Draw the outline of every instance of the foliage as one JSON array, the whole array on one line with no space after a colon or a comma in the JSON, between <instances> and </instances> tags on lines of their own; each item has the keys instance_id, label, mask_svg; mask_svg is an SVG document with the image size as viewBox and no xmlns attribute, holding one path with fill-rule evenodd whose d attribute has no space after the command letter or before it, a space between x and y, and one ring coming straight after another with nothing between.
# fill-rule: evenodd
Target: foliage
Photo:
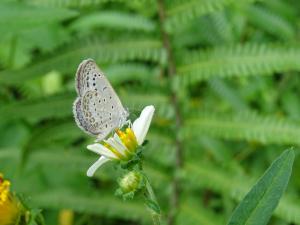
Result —
<instances>
[{"instance_id":1,"label":"foliage","mask_svg":"<svg viewBox=\"0 0 300 225\"><path fill-rule=\"evenodd\" d=\"M267 224L282 195L286 188L292 171L293 162L294 158L294 152L291 150L287 150L275 161L260 179L253 187L244 198L239 205L235 210L228 224L258 224L262 225Z\"/></svg>"},{"instance_id":2,"label":"foliage","mask_svg":"<svg viewBox=\"0 0 300 225\"><path fill-rule=\"evenodd\" d=\"M12 181L12 188L23 196L30 206L41 208L47 224L58 224L60 212L66 209L74 211L74 224L150 224L151 220L138 199L125 202L113 195L118 185L117 180L122 174L111 164L106 165L91 179L86 177L86 170L95 159L85 148L94 140L76 127L72 113L72 104L75 98L74 77L78 65L84 58L93 58L105 73L134 118L145 105L152 104L156 107L155 117L148 136L149 142L144 152L145 163L144 167L153 185L160 204L164 222L170 224L225 224L245 194L283 149L295 146L295 157L294 170L287 190L268 224L276 225L300 224L300 200L296 197L300 189L299 169L300 104L299 100L300 70L300 6L297 0L244 0L240 1L226 0L145 0L141 1L107 0L23 0L3 0L0 4L0 171Z\"/></svg>"}]
</instances>

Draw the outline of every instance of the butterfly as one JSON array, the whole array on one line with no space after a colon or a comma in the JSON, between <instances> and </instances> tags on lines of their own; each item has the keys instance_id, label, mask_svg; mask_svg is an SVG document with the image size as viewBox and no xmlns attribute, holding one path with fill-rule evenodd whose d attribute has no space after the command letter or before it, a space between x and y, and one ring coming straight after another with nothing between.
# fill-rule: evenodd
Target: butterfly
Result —
<instances>
[{"instance_id":1,"label":"butterfly","mask_svg":"<svg viewBox=\"0 0 300 225\"><path fill-rule=\"evenodd\" d=\"M118 96L104 74L92 59L86 59L81 62L77 70L75 81L76 82L75 86L78 96L74 102L73 107L73 113L77 124L84 132L97 137L97 140L102 140L110 134L115 129L122 126L126 123L129 113L123 106Z\"/></svg>"}]
</instances>

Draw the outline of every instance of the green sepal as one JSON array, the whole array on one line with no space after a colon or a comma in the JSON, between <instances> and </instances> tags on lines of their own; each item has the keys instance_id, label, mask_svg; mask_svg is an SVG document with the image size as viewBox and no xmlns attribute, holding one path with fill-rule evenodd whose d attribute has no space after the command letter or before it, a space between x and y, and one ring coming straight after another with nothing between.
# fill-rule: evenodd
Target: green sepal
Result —
<instances>
[{"instance_id":1,"label":"green sepal","mask_svg":"<svg viewBox=\"0 0 300 225\"><path fill-rule=\"evenodd\" d=\"M115 193L116 196L124 198L122 199L125 200L132 200L134 198L136 191L132 191L127 193L124 193L121 188L118 188Z\"/></svg>"},{"instance_id":2,"label":"green sepal","mask_svg":"<svg viewBox=\"0 0 300 225\"><path fill-rule=\"evenodd\" d=\"M142 155L143 148L142 146L138 146L136 151L134 155L132 155L131 159L126 161L120 161L120 165L122 169L125 169L130 171L135 169L136 167L140 169L141 169L141 166L143 158L143 153Z\"/></svg>"}]
</instances>

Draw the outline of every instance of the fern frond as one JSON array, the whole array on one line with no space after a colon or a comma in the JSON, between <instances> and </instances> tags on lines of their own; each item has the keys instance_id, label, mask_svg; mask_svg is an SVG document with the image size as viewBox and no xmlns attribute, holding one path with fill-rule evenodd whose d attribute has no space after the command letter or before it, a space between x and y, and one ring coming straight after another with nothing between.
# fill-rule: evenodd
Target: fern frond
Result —
<instances>
[{"instance_id":1,"label":"fern frond","mask_svg":"<svg viewBox=\"0 0 300 225\"><path fill-rule=\"evenodd\" d=\"M235 38L234 36L233 27L229 20L228 16L224 11L219 11L202 17L186 26L176 28L176 34L173 35L174 43L178 49L178 47L186 47L190 48L196 46L198 46L200 42L202 44L200 45L217 46L232 43ZM193 35L189 35L192 31Z\"/></svg>"},{"instance_id":2,"label":"fern frond","mask_svg":"<svg viewBox=\"0 0 300 225\"><path fill-rule=\"evenodd\" d=\"M48 126L44 126L40 129L36 129L31 136L31 139L29 144L31 149L32 148L40 148L40 146L51 146L54 142L55 146L57 144L63 145L60 143L63 141L69 144L75 140L86 135L78 128L74 122L73 118L72 120L65 121L58 121L57 123L53 122Z\"/></svg>"},{"instance_id":3,"label":"fern frond","mask_svg":"<svg viewBox=\"0 0 300 225\"><path fill-rule=\"evenodd\" d=\"M132 111L140 111L147 105L154 105L157 110L157 115L164 118L172 118L174 114L174 111L169 101L168 96L157 94L150 94L152 95L140 93L142 94L134 93L136 94L124 93L120 93L124 102L124 106L125 105Z\"/></svg>"},{"instance_id":4,"label":"fern frond","mask_svg":"<svg viewBox=\"0 0 300 225\"><path fill-rule=\"evenodd\" d=\"M31 100L25 100L11 103L6 105L2 105L0 109L0 117L8 119L17 119L22 118L34 122L38 121L42 119L51 118L62 118L67 117L72 115L72 104L76 97L75 93L66 93L68 94L63 94ZM124 103L131 111L140 111L147 105L154 105L158 109L157 111L158 115L165 117L169 117L173 115L173 111L172 108L168 102L168 97L161 95L153 95L133 94L121 92L120 94L121 98Z\"/></svg>"},{"instance_id":5,"label":"fern frond","mask_svg":"<svg viewBox=\"0 0 300 225\"><path fill-rule=\"evenodd\" d=\"M101 11L100 13L96 13L87 15L88 16L81 17L74 22L71 26L71 28L80 32L84 30L100 27L115 29L137 30L149 32L154 31L156 27L154 22L147 18L143 16L137 14L127 13L119 11Z\"/></svg>"},{"instance_id":6,"label":"fern frond","mask_svg":"<svg viewBox=\"0 0 300 225\"><path fill-rule=\"evenodd\" d=\"M60 21L74 17L78 15L78 12L74 11L74 10L53 8L35 7L29 6L25 4L19 3L10 3L0 3L0 29L1 33L6 32L11 32L13 31L18 32L24 29L28 29L32 27L39 26L55 22Z\"/></svg>"},{"instance_id":7,"label":"fern frond","mask_svg":"<svg viewBox=\"0 0 300 225\"><path fill-rule=\"evenodd\" d=\"M74 7L78 8L90 6L93 6L105 3L114 2L119 2L121 3L127 1L125 0L25 0L26 3L33 5L39 5L57 7ZM152 1L150 0L130 0L133 2L137 2L142 1L146 2L147 1Z\"/></svg>"},{"instance_id":8,"label":"fern frond","mask_svg":"<svg viewBox=\"0 0 300 225\"><path fill-rule=\"evenodd\" d=\"M236 200L240 201L247 192L251 186L255 182L255 178L245 178L245 176L237 176L231 172L223 170L225 169L221 168L202 162L203 163L194 162L185 164L185 171L187 175L188 173L187 179L194 185L200 187L208 187L218 192L221 192L225 195L229 195ZM288 197L283 197L276 210L275 215L280 218L291 223L300 223L300 211L299 202L294 201L290 201Z\"/></svg>"},{"instance_id":9,"label":"fern frond","mask_svg":"<svg viewBox=\"0 0 300 225\"><path fill-rule=\"evenodd\" d=\"M245 111L249 109L245 101L244 101L236 90L228 84L227 85L226 81L218 78L214 78L208 81L209 85L213 91L217 93L220 97L221 98L228 102L236 111Z\"/></svg>"},{"instance_id":10,"label":"fern frond","mask_svg":"<svg viewBox=\"0 0 300 225\"><path fill-rule=\"evenodd\" d=\"M271 11L262 7L251 5L245 10L248 18L249 22L270 34L275 35L275 36L284 40L291 40L295 35L295 31L293 28L292 24L287 21L279 15L275 14Z\"/></svg>"},{"instance_id":11,"label":"fern frond","mask_svg":"<svg viewBox=\"0 0 300 225\"><path fill-rule=\"evenodd\" d=\"M185 1L183 0L179 0L171 3L167 10L167 17L166 26L167 30L171 32L175 31L179 27L185 26L189 22L194 19L203 15L218 11L223 9L231 4L236 4L236 1L232 0L190 0ZM239 4L244 3L250 3L256 0L243 0L238 2Z\"/></svg>"},{"instance_id":12,"label":"fern frond","mask_svg":"<svg viewBox=\"0 0 300 225\"><path fill-rule=\"evenodd\" d=\"M282 16L292 22L294 22L294 19L297 15L297 9L289 2L281 0L265 0L264 2L263 0L263 5L267 6L271 11L277 14Z\"/></svg>"},{"instance_id":13,"label":"fern frond","mask_svg":"<svg viewBox=\"0 0 300 225\"><path fill-rule=\"evenodd\" d=\"M209 211L203 207L202 207L194 202L190 201L185 201L181 203L180 209L177 221L178 219L178 224L193 225L197 224L206 225L219 225L223 224L218 216L213 214Z\"/></svg>"},{"instance_id":14,"label":"fern frond","mask_svg":"<svg viewBox=\"0 0 300 225\"><path fill-rule=\"evenodd\" d=\"M72 115L72 104L75 98L75 94L64 94L62 95L52 96L50 97L32 100L25 100L11 103L6 105L2 105L0 109L0 117L5 118L8 120L14 119L18 119L22 118L32 122L36 122L42 119L49 118L59 118L68 116Z\"/></svg>"},{"instance_id":15,"label":"fern frond","mask_svg":"<svg viewBox=\"0 0 300 225\"><path fill-rule=\"evenodd\" d=\"M133 63L124 63L122 64L115 64L111 65L104 69L106 75L112 84L117 85L124 83L122 82L131 81L141 81L141 85L152 83L158 78L160 74L160 70L159 68L154 66L150 67L143 64Z\"/></svg>"},{"instance_id":16,"label":"fern frond","mask_svg":"<svg viewBox=\"0 0 300 225\"><path fill-rule=\"evenodd\" d=\"M280 144L293 144L300 145L300 125L280 118L266 117L259 116L251 113L241 113L234 115L227 116L213 113L198 113L196 117L191 118L186 121L184 130L187 137L195 135L204 134L226 139L233 140L260 141L259 142L267 144L273 143Z\"/></svg>"},{"instance_id":17,"label":"fern frond","mask_svg":"<svg viewBox=\"0 0 300 225\"><path fill-rule=\"evenodd\" d=\"M140 202L126 201L126 202L112 195L99 195L91 193L87 196L80 193L71 193L65 190L57 190L52 192L50 191L40 194L36 194L32 195L31 201L34 206L46 209L57 209L66 208L75 210L76 212L89 213L109 217L123 219L129 219L134 221L138 221L144 224L149 224L151 220L148 213L143 206L141 208L142 203Z\"/></svg>"},{"instance_id":18,"label":"fern frond","mask_svg":"<svg viewBox=\"0 0 300 225\"><path fill-rule=\"evenodd\" d=\"M212 50L186 53L182 58L185 63L178 67L179 80L185 84L193 83L213 77L232 77L236 76L239 77L261 75L270 75L276 72L281 72L296 71L300 70L300 62L298 59L300 56L300 45L292 46L283 46L260 44L246 44L244 45L240 45L229 47L224 47L216 48Z\"/></svg>"},{"instance_id":19,"label":"fern frond","mask_svg":"<svg viewBox=\"0 0 300 225\"><path fill-rule=\"evenodd\" d=\"M104 43L100 40L88 41L90 42L85 41L77 43L75 47L56 52L53 57L45 57L45 59L38 62L34 62L31 66L18 71L6 71L0 72L0 83L5 84L20 84L27 80L41 76L50 71L56 70L62 73L75 73L77 66L83 59L92 58L98 62L99 64L135 60L140 60L158 62L164 61L165 55L160 41L154 40L135 40L112 43Z\"/></svg>"}]
</instances>

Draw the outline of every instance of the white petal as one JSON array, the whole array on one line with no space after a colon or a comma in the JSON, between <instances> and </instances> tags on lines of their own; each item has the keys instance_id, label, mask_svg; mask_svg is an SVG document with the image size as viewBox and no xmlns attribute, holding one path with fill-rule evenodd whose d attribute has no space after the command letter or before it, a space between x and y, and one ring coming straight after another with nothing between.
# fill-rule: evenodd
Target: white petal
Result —
<instances>
[{"instance_id":1,"label":"white petal","mask_svg":"<svg viewBox=\"0 0 300 225\"><path fill-rule=\"evenodd\" d=\"M112 158L117 159L117 156L109 150L109 149L102 145L98 143L96 144L88 145L87 148L88 149L100 155L102 155L108 158Z\"/></svg>"},{"instance_id":2,"label":"white petal","mask_svg":"<svg viewBox=\"0 0 300 225\"><path fill-rule=\"evenodd\" d=\"M139 118L138 118L133 122L132 129L137 139L138 144L141 145L144 141L147 133L150 126L153 115L155 110L154 106L150 105L151 106L146 106L142 111Z\"/></svg>"},{"instance_id":3,"label":"white petal","mask_svg":"<svg viewBox=\"0 0 300 225\"><path fill-rule=\"evenodd\" d=\"M115 139L115 136L114 138L110 138L105 141L112 146L114 148L121 154L125 156L125 151L126 149L124 145L119 143L117 139Z\"/></svg>"},{"instance_id":4,"label":"white petal","mask_svg":"<svg viewBox=\"0 0 300 225\"><path fill-rule=\"evenodd\" d=\"M92 177L98 168L102 166L102 165L110 160L110 159L107 158L103 156L102 156L88 169L87 174L88 177Z\"/></svg>"}]
</instances>

